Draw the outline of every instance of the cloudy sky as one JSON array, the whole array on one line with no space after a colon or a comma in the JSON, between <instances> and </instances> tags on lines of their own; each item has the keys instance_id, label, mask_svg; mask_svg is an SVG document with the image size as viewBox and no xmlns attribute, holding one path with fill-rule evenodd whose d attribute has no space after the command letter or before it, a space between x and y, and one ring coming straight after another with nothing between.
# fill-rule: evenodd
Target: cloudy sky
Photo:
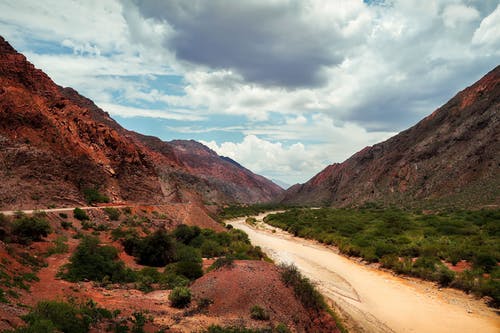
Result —
<instances>
[{"instance_id":1,"label":"cloudy sky","mask_svg":"<svg viewBox=\"0 0 500 333\"><path fill-rule=\"evenodd\" d=\"M305 181L329 164L342 161L363 147L379 142L412 125L500 63L500 6L497 0L329 0L265 0L259 1L205 0L91 0L71 1L49 0L0 1L0 33L32 62L51 76L60 85L72 87L93 100L126 128L157 136L163 139L193 139L201 141L222 155L229 156L255 172L291 184Z\"/></svg>"}]
</instances>

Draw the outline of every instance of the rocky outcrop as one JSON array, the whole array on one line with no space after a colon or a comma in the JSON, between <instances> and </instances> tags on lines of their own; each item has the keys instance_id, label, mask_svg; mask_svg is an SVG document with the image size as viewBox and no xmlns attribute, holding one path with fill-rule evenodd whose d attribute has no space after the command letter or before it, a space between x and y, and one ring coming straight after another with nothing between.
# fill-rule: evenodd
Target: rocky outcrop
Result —
<instances>
[{"instance_id":1,"label":"rocky outcrop","mask_svg":"<svg viewBox=\"0 0 500 333\"><path fill-rule=\"evenodd\" d=\"M459 93L444 105L414 126L383 142L363 149L342 163L330 165L304 184L295 185L286 191L284 203L344 206L375 202L408 206L431 205L461 207L473 207L492 204L497 206L500 202L500 65L476 83Z\"/></svg>"},{"instance_id":2,"label":"rocky outcrop","mask_svg":"<svg viewBox=\"0 0 500 333\"><path fill-rule=\"evenodd\" d=\"M178 201L212 201L217 203L250 202L269 201L282 191L271 182L221 158L212 152L209 164L221 172L217 174L196 165L198 159L202 164L207 156L199 143L193 151L181 151L179 142L167 143L155 138L144 136L124 129L90 100L82 96L72 89L58 86L44 73L35 67L0 37L0 175L2 182L0 189L0 208L19 208L44 207L48 205L75 204L83 203L82 191L86 188L97 187L115 201L154 203ZM245 179L238 179L236 175L244 175ZM194 145L189 141L185 145Z\"/></svg>"}]
</instances>

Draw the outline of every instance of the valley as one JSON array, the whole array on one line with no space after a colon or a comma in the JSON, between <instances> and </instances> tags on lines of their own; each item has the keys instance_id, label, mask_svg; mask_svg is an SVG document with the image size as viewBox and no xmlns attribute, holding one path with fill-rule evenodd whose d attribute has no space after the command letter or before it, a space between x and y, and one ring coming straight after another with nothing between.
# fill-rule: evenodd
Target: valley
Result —
<instances>
[{"instance_id":1,"label":"valley","mask_svg":"<svg viewBox=\"0 0 500 333\"><path fill-rule=\"evenodd\" d=\"M500 321L495 311L488 307L481 301L460 291L444 288L439 288L433 283L413 278L396 276L392 273L362 264L339 254L335 248L312 241L299 238L263 223L262 219L270 213L256 215L256 227L245 223L246 218L239 218L228 221L231 225L246 232L253 244L260 246L275 262L293 263L309 278L316 283L321 291L346 318L352 332L432 332L440 333L453 332L497 332L500 328Z\"/></svg>"},{"instance_id":2,"label":"valley","mask_svg":"<svg viewBox=\"0 0 500 333\"><path fill-rule=\"evenodd\" d=\"M142 58L145 45L135 45L125 53L136 54L143 60L134 65L119 57L112 62L117 66L141 66L153 61L165 70L130 74L126 71L100 76L82 85L79 80L70 80L71 57L90 58L103 70L111 64L99 62L113 51L96 48L96 55L80 52L69 37L43 51L66 52L56 63L60 71L49 71L35 52L41 41L29 39L21 44L15 34L11 44L0 35L0 333L192 333L410 333L500 332L500 66L495 61L464 70L469 86L454 95L457 83L442 81L411 89L417 71L386 73L361 80L383 84L384 80L396 80L382 92L367 86L377 99L355 106L364 96L358 83L340 78L317 90L325 82L350 66L348 57L318 66L330 70L319 76L316 89L303 84L279 86L280 80L251 80L232 63L190 68L189 60L170 68L168 62L187 52L162 53ZM141 31L174 32L178 24L161 28L168 20L160 19L155 26L125 29L128 40ZM280 76L293 78L301 68L314 73L303 61L278 70ZM294 46L261 42L253 46L258 50L292 50ZM264 67L266 74L272 68L259 54L247 68ZM229 46L188 40L182 43L204 46L195 53L206 55L212 45ZM244 25L232 5L223 13ZM153 44L174 45L151 38L145 49L155 51ZM73 84L96 102L59 83ZM422 91L435 91L443 83L447 88L426 98ZM335 105L353 88L348 104ZM124 16L123 21L140 17L139 12ZM135 3L125 3L119 12L123 14ZM442 72L460 72L455 64ZM212 104L212 93L225 102ZM367 7L384 1L363 1ZM287 94L285 104L274 97ZM161 89L146 89L154 81ZM401 100L392 110L390 100ZM186 21L201 22L196 16ZM181 73L199 68L187 76ZM182 13L191 6L182 4ZM283 63L292 53L278 60Z\"/></svg>"}]
</instances>

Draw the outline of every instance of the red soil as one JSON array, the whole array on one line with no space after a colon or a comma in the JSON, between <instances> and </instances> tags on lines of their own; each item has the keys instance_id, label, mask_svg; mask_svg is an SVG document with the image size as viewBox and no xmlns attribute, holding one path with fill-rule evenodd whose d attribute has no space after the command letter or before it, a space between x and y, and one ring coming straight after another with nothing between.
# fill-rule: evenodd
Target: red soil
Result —
<instances>
[{"instance_id":1,"label":"red soil","mask_svg":"<svg viewBox=\"0 0 500 333\"><path fill-rule=\"evenodd\" d=\"M455 272L462 272L466 270L470 270L472 268L472 264L465 260L461 260L455 265L454 265L451 263L447 262L443 262L444 265L449 269Z\"/></svg>"},{"instance_id":2,"label":"red soil","mask_svg":"<svg viewBox=\"0 0 500 333\"><path fill-rule=\"evenodd\" d=\"M147 294L136 289L134 284L101 286L93 282L85 282L73 283L57 278L57 272L68 262L71 255L79 244L79 240L73 238L75 231L71 228L63 230L60 221L65 220L72 223L77 231L81 229L81 223L68 214L68 218L62 219L56 212L46 214L54 232L42 242L36 242L28 246L0 243L0 260L11 275L15 272L27 273L32 271L32 267L25 267L18 261L19 255L12 255L13 251L7 248L11 247L16 253L28 251L32 256L43 257L58 236L66 236L69 249L68 253L51 255L43 260L48 264L36 273L40 281L30 282L30 290L14 289L20 295L17 300L9 296L10 304L0 303L0 330L13 328L23 324L20 316L27 313L30 309L20 305L33 306L42 300L94 300L99 306L112 310L121 310L120 317L128 318L136 311L145 311L155 319L145 327L146 332L155 332L163 327L170 332L201 332L213 323L224 326L269 327L283 322L294 332L336 332L335 325L329 315L308 312L296 299L293 290L285 286L281 281L277 267L269 263L257 261L237 261L232 269L225 268L210 272L194 282L191 287L194 299L189 308L177 309L171 307L168 298L170 290L156 290ZM225 229L214 221L202 210L187 204L175 204L175 205L132 207L132 213L152 220L148 227L153 229L162 225L169 229L181 223L211 228L221 231ZM138 269L145 267L135 263L135 259L125 253L120 243L112 240L110 230L119 226L121 222L111 221L101 209L92 209L87 212L94 224L107 224L112 229L100 232L99 237L103 244L112 245L120 251L119 255L129 268ZM250 307L257 304L270 312L270 321L257 321L250 318ZM207 309L198 309L198 301L203 298L208 298L214 301ZM213 263L214 259L207 259L203 264L205 271ZM90 234L91 230L81 230ZM94 332L99 332L101 328L96 328ZM136 229L142 232L142 226Z\"/></svg>"},{"instance_id":3,"label":"red soil","mask_svg":"<svg viewBox=\"0 0 500 333\"><path fill-rule=\"evenodd\" d=\"M316 315L305 309L295 297L292 289L284 285L280 278L280 273L275 265L261 261L236 261L233 268L226 267L209 273L194 282L191 288L196 299L208 298L214 302L208 308L208 316L225 318L235 322L243 319L250 323L249 327L268 327L269 323L250 319L250 310L255 305L261 306L269 312L272 325L283 323L297 332L337 332L334 321L324 314Z\"/></svg>"}]
</instances>

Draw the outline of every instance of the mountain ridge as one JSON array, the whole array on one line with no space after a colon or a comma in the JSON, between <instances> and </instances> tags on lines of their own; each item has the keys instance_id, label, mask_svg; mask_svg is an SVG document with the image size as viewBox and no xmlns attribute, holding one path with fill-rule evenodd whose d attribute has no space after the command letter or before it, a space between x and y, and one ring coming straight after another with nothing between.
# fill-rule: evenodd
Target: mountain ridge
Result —
<instances>
[{"instance_id":1,"label":"mountain ridge","mask_svg":"<svg viewBox=\"0 0 500 333\"><path fill-rule=\"evenodd\" d=\"M180 149L182 141L165 142L159 139L130 131L122 127L92 101L71 88L58 86L42 71L37 68L0 36L0 163L3 167L0 171L4 184L0 189L0 208L30 208L51 205L80 204L84 202L83 190L96 187L114 201L148 202L152 203L173 202L254 203L272 200L283 191L278 186L265 178L213 154L207 154L208 147L195 149L189 154ZM213 167L207 170L195 166L197 162Z\"/></svg>"},{"instance_id":2,"label":"mountain ridge","mask_svg":"<svg viewBox=\"0 0 500 333\"><path fill-rule=\"evenodd\" d=\"M283 203L296 204L344 206L357 205L372 201L403 206L418 206L423 203L430 204L458 206L468 208L492 204L499 205L500 171L500 122L499 118L500 104L500 66L497 66L477 82L458 93L446 103L416 124L383 142L362 149L343 162L331 164L304 184L297 184L288 189L284 195Z\"/></svg>"}]
</instances>

